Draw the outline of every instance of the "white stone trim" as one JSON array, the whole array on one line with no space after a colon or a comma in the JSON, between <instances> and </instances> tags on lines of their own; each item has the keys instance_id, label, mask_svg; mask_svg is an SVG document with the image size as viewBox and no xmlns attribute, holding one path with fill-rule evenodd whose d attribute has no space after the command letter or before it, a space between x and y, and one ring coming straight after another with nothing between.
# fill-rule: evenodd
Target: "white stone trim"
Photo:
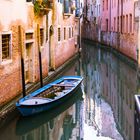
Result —
<instances>
[{"instance_id":1,"label":"white stone trim","mask_svg":"<svg viewBox=\"0 0 140 140\"><path fill-rule=\"evenodd\" d=\"M0 34L0 65L5 65L11 63L12 63L12 31L2 31ZM9 50L10 54L9 53L10 57L10 58L3 61L2 58L2 35L5 35L8 34L10 35L10 46Z\"/></svg>"}]
</instances>

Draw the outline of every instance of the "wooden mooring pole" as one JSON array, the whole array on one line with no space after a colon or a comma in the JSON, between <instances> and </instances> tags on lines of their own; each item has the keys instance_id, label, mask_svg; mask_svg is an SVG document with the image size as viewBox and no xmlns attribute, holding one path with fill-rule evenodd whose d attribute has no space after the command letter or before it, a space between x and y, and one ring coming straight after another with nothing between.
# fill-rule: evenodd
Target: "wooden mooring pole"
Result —
<instances>
[{"instance_id":1,"label":"wooden mooring pole","mask_svg":"<svg viewBox=\"0 0 140 140\"><path fill-rule=\"evenodd\" d=\"M21 68L22 82L22 89L23 97L27 96L26 95L25 84L25 78L24 65L24 55L23 51L24 53L23 48L23 44L22 40L23 42L22 33L22 29L20 24L18 27L18 32L19 38L18 43L19 41L19 45L21 56Z\"/></svg>"},{"instance_id":2,"label":"wooden mooring pole","mask_svg":"<svg viewBox=\"0 0 140 140\"><path fill-rule=\"evenodd\" d=\"M37 24L37 40L38 48L39 58L39 62L40 76L40 83L41 87L43 87L43 83L42 72L42 62L41 53L40 40L40 31L39 24Z\"/></svg>"}]
</instances>

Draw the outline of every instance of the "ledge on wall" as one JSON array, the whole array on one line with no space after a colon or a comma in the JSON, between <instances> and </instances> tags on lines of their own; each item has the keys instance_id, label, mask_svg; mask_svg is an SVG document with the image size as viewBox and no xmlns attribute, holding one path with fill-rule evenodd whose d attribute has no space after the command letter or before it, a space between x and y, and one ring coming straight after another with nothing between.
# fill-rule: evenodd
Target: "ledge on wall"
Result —
<instances>
[{"instance_id":1,"label":"ledge on wall","mask_svg":"<svg viewBox=\"0 0 140 140\"><path fill-rule=\"evenodd\" d=\"M65 19L70 17L72 14L70 13L64 13L63 16Z\"/></svg>"}]
</instances>

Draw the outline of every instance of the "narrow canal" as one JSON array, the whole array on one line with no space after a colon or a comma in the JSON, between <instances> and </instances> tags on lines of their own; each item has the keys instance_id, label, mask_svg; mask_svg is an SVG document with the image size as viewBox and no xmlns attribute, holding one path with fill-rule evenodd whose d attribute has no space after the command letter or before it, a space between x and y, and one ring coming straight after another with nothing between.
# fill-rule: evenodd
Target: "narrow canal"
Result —
<instances>
[{"instance_id":1,"label":"narrow canal","mask_svg":"<svg viewBox=\"0 0 140 140\"><path fill-rule=\"evenodd\" d=\"M136 92L137 84L137 78L135 69L122 61L116 57L112 54L96 48L95 46L87 44L82 44L83 48L82 50L81 57L73 63L71 67L66 70L62 75L80 75L84 77L84 80L82 84L80 89L76 92L76 94L59 107L49 111L36 115L32 117L24 118L19 115L16 116L16 118L6 124L0 131L0 140L123 140L123 136L125 140L134 140L134 104L133 97Z\"/></svg>"}]
</instances>

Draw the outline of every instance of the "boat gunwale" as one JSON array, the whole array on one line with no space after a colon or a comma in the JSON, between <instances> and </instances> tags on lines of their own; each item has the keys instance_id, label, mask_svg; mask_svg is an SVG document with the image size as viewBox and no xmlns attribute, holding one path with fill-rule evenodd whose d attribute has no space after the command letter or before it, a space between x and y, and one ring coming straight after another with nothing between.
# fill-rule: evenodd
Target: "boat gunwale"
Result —
<instances>
[{"instance_id":1,"label":"boat gunwale","mask_svg":"<svg viewBox=\"0 0 140 140\"><path fill-rule=\"evenodd\" d=\"M67 95L69 95L69 93L76 89L77 86L80 85L81 81L82 83L83 78L80 76L73 76L75 77L71 76L65 76L61 78L56 80L55 81L48 84L41 88L40 88L37 90L31 93L23 98L20 99L16 104L17 107L24 107L35 106L33 107L37 106L41 106L44 105L49 104L56 101L61 99L62 98L63 98ZM52 101L44 103L36 104L29 105L27 104L28 105L24 104L25 105L21 104L21 103L29 99L36 98L34 97L38 95L42 92L43 92L48 89L54 86L56 86L54 85L64 80L71 80L69 79L75 80L73 79L78 80L78 83L76 85L70 86L73 88L70 88L68 92L67 92L61 96L55 99L52 99ZM42 100L45 100L50 99L51 101L51 98L42 98Z\"/></svg>"},{"instance_id":2,"label":"boat gunwale","mask_svg":"<svg viewBox=\"0 0 140 140\"><path fill-rule=\"evenodd\" d=\"M70 91L66 94L63 94L65 95L59 98L53 99L52 101L45 103L40 104L26 105L19 104L19 107L22 108L34 107L34 108L42 106L46 106L47 103L48 105L52 103L57 101L58 100L64 99L66 96L70 96L71 95L70 92L72 93L73 92L79 88L79 86L77 86L80 85L81 82L79 82L78 85L75 87L77 88L72 88L74 89Z\"/></svg>"}]
</instances>

